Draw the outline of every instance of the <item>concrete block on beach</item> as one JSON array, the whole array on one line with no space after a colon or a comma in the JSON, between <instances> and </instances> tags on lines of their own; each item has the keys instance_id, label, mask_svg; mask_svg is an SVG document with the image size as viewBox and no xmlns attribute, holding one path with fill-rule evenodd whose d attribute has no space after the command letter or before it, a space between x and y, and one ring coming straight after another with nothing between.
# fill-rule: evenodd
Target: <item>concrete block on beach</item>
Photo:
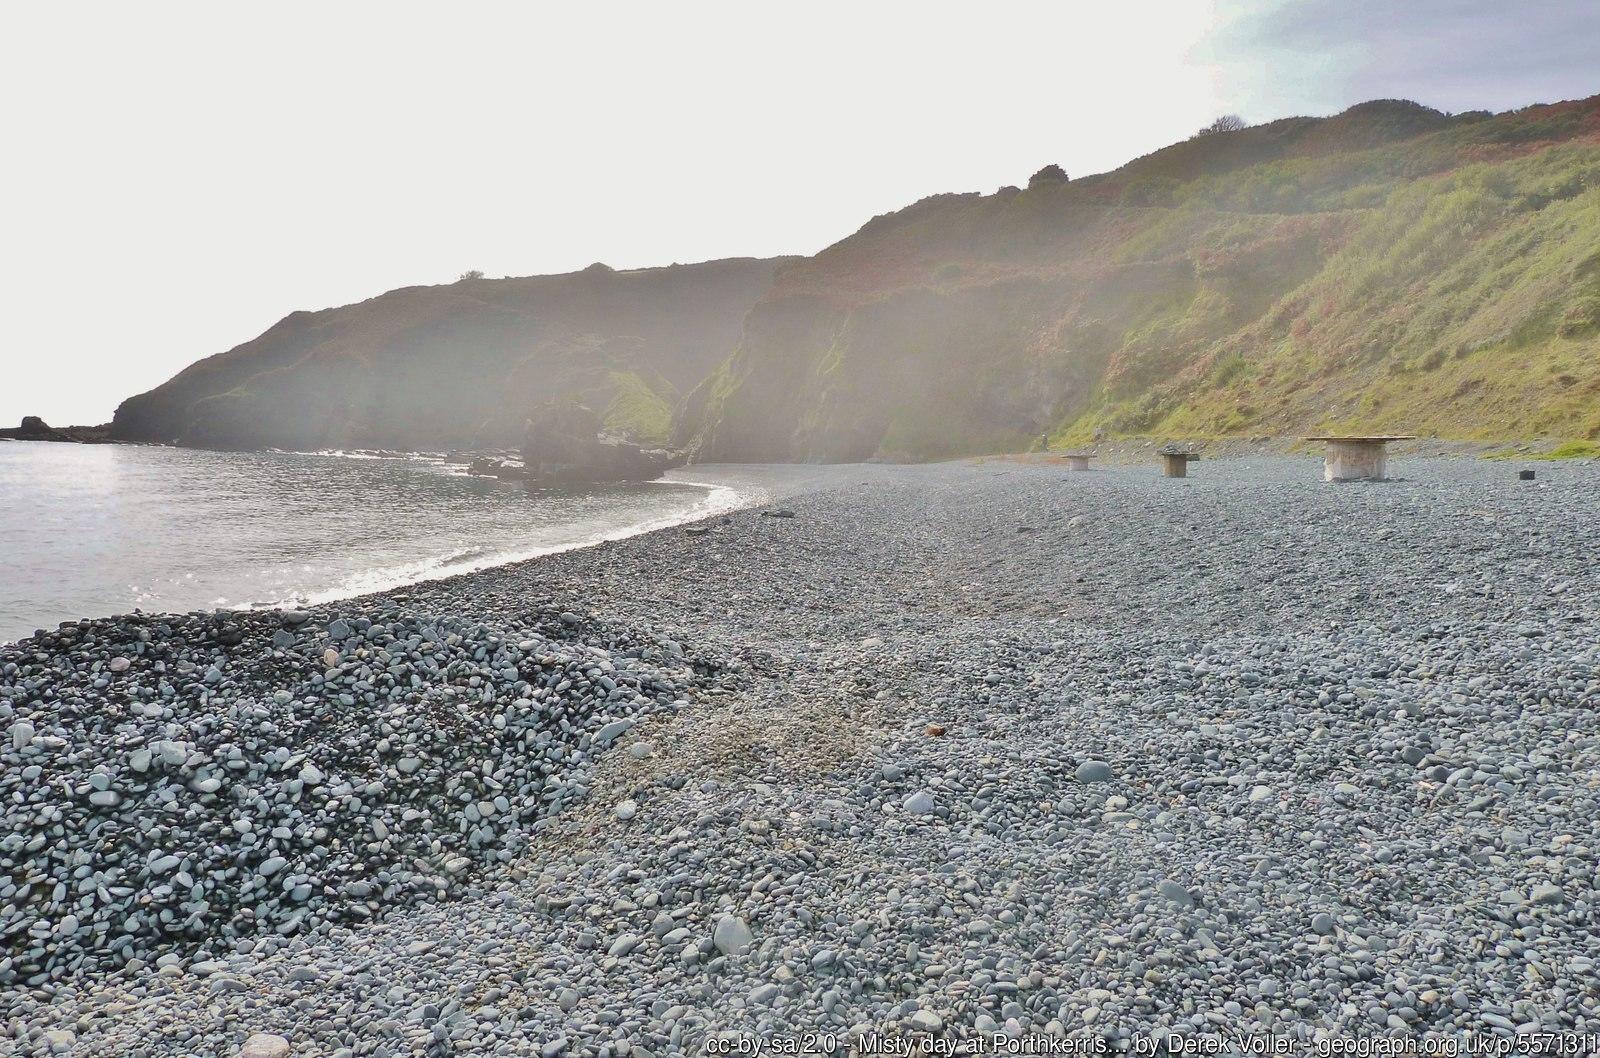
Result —
<instances>
[{"instance_id":1,"label":"concrete block on beach","mask_svg":"<svg viewBox=\"0 0 1600 1058\"><path fill-rule=\"evenodd\" d=\"M1176 449L1164 449L1158 453L1161 460L1163 476L1169 478L1182 478L1187 476L1189 463L1200 458L1198 453L1186 450Z\"/></svg>"},{"instance_id":2,"label":"concrete block on beach","mask_svg":"<svg viewBox=\"0 0 1600 1058\"><path fill-rule=\"evenodd\" d=\"M1385 480L1387 476L1387 445L1392 442L1415 439L1409 435L1325 435L1305 438L1309 441L1320 441L1326 444L1324 479L1330 482L1339 482L1363 480Z\"/></svg>"}]
</instances>

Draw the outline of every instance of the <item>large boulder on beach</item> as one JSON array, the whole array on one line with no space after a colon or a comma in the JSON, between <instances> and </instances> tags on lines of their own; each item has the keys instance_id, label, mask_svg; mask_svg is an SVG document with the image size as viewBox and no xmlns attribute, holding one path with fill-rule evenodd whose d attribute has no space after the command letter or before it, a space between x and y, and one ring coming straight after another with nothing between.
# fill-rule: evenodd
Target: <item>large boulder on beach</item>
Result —
<instances>
[{"instance_id":1,"label":"large boulder on beach","mask_svg":"<svg viewBox=\"0 0 1600 1058\"><path fill-rule=\"evenodd\" d=\"M674 451L644 448L620 439L604 436L601 432L602 420L593 410L575 400L553 399L538 405L528 420L523 449L527 479L541 483L578 483L652 480L668 469L684 462L682 455Z\"/></svg>"}]
</instances>

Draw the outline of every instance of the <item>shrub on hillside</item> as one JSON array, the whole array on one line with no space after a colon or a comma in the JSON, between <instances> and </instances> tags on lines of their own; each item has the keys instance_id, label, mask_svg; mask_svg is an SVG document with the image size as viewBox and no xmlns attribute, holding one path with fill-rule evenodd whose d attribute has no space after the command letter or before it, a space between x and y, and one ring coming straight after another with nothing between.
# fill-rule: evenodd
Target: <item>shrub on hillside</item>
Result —
<instances>
[{"instance_id":1,"label":"shrub on hillside","mask_svg":"<svg viewBox=\"0 0 1600 1058\"><path fill-rule=\"evenodd\" d=\"M1035 173L1030 179L1028 184L1029 190L1045 186L1060 185L1068 183L1070 179L1068 175L1059 164L1050 164Z\"/></svg>"},{"instance_id":2,"label":"shrub on hillside","mask_svg":"<svg viewBox=\"0 0 1600 1058\"><path fill-rule=\"evenodd\" d=\"M1218 117L1207 125L1196 131L1191 138L1195 138L1216 133L1240 131L1249 127L1247 122L1238 114L1226 114Z\"/></svg>"}]
</instances>

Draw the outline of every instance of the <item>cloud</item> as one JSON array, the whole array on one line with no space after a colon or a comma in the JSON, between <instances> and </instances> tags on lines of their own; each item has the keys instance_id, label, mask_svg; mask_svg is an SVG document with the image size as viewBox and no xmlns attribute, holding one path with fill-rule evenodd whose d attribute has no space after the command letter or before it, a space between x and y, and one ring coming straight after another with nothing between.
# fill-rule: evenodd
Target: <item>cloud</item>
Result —
<instances>
[{"instance_id":1,"label":"cloud","mask_svg":"<svg viewBox=\"0 0 1600 1058\"><path fill-rule=\"evenodd\" d=\"M1255 121L1292 112L1325 113L1370 98L1409 98L1448 111L1509 109L1532 103L1584 97L1600 92L1600 4L1587 0L1406 0L1222 0L1219 6L1220 25L1200 51L1215 67L1219 92Z\"/></svg>"}]
</instances>

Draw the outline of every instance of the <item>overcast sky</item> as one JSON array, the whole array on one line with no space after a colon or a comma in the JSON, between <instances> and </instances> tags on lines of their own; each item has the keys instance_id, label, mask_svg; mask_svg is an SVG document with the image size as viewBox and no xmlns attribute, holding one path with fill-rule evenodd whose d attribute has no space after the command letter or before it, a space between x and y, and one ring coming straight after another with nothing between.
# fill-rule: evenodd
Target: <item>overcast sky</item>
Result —
<instances>
[{"instance_id":1,"label":"overcast sky","mask_svg":"<svg viewBox=\"0 0 1600 1058\"><path fill-rule=\"evenodd\" d=\"M1600 93L1600 4L1592 0L1308 0L1122 0L1118 3L761 2L303 3L12 3L0 8L0 90L8 103L0 201L0 424L33 412L56 424L104 422L120 399L158 384L191 362L249 339L292 310L350 303L400 285L448 282L465 269L519 275L569 271L599 260L618 267L817 251L877 215L931 194L1018 184L1049 161L1076 175L1105 170L1184 136L1225 110L1255 122L1296 113L1328 114L1370 97L1409 97L1446 110L1497 109Z\"/></svg>"}]
</instances>

